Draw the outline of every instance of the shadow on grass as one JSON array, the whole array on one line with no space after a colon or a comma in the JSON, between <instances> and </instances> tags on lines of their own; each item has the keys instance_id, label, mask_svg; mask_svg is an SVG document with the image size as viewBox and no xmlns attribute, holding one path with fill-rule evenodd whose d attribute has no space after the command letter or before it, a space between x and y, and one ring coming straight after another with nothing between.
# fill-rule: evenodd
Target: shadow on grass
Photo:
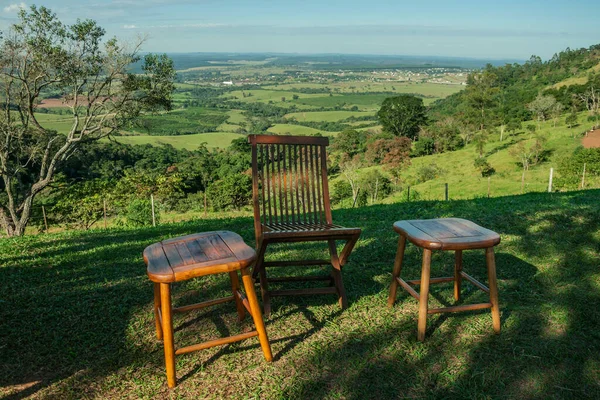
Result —
<instances>
[{"instance_id":1,"label":"shadow on grass","mask_svg":"<svg viewBox=\"0 0 600 400\"><path fill-rule=\"evenodd\" d=\"M532 194L466 201L417 202L333 211L336 223L363 228L363 234L343 273L351 308L342 312L332 311L336 296L276 299L273 317L267 322L269 331L277 355L269 376L281 385L279 395L267 391L267 397L310 398L476 397L571 398L600 397L600 296L598 262L600 254L600 214L597 190L562 194ZM226 229L239 232L248 243L254 244L250 217L229 220L197 221L145 229L78 232L0 241L0 394L12 400L34 395L45 397L137 397L165 395L162 346L156 341L151 311L152 289L140 254L145 246L158 240L200 231ZM503 235L497 253L503 333L493 336L489 312L465 313L430 317L427 342L416 342L415 300L400 294L393 310L385 306L397 238L390 226L398 219L466 217ZM250 353L261 355L257 342L250 341L223 347L203 358L182 358L181 387L192 384L200 370L215 368ZM179 302L197 296L215 297L230 290L226 277L185 282L179 285ZM216 334L230 334L230 317L221 320L217 311L185 320L180 327L211 327ZM486 275L482 252L465 252L465 269L482 280ZM415 246L408 246L402 275L419 276L421 254ZM435 253L431 275L447 274L454 258L449 254ZM114 387L143 387L146 378L149 386L140 392L114 392ZM466 288L464 302L478 301L483 294ZM431 301L448 299L449 289L440 289ZM295 250L282 251L279 255L296 256ZM115 379L130 381L129 385L112 384ZM294 366L294 376L285 375ZM296 329L283 329L295 323Z\"/></svg>"}]
</instances>

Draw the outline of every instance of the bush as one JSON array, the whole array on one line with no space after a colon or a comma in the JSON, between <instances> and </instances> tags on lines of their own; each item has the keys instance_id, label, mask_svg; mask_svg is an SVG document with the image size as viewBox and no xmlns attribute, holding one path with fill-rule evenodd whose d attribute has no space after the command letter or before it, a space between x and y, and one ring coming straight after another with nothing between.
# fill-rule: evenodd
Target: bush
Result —
<instances>
[{"instance_id":1,"label":"bush","mask_svg":"<svg viewBox=\"0 0 600 400\"><path fill-rule=\"evenodd\" d=\"M418 168L416 172L417 176L417 182L422 183L436 178L441 172L439 168L436 164L431 164L427 165L423 165Z\"/></svg>"},{"instance_id":2,"label":"bush","mask_svg":"<svg viewBox=\"0 0 600 400\"><path fill-rule=\"evenodd\" d=\"M180 199L174 207L174 211L185 213L185 212L196 211L200 211L204 210L204 192L198 192L196 193L190 193L187 197Z\"/></svg>"},{"instance_id":3,"label":"bush","mask_svg":"<svg viewBox=\"0 0 600 400\"><path fill-rule=\"evenodd\" d=\"M333 204L337 204L341 202L341 201L345 199L352 198L352 189L350 184L345 180L338 180L332 183L332 192L330 197Z\"/></svg>"},{"instance_id":4,"label":"bush","mask_svg":"<svg viewBox=\"0 0 600 400\"><path fill-rule=\"evenodd\" d=\"M495 169L491 166L487 160L486 158L476 158L474 162L474 167L478 170L480 171L482 177L487 177L492 175L495 173Z\"/></svg>"},{"instance_id":5,"label":"bush","mask_svg":"<svg viewBox=\"0 0 600 400\"><path fill-rule=\"evenodd\" d=\"M434 154L435 150L435 143L434 139L427 137L422 137L414 143L413 152L412 156L416 157Z\"/></svg>"},{"instance_id":6,"label":"bush","mask_svg":"<svg viewBox=\"0 0 600 400\"><path fill-rule=\"evenodd\" d=\"M124 216L125 220L125 225L130 226L152 226L152 207L150 199L135 199L130 201L125 210ZM159 214L155 208L155 217L156 223L159 223L160 218Z\"/></svg>"},{"instance_id":7,"label":"bush","mask_svg":"<svg viewBox=\"0 0 600 400\"><path fill-rule=\"evenodd\" d=\"M252 180L249 176L241 174L234 174L226 176L224 179L212 183L207 189L207 197L213 209L218 210L239 209L244 206L249 204L252 196Z\"/></svg>"}]
</instances>

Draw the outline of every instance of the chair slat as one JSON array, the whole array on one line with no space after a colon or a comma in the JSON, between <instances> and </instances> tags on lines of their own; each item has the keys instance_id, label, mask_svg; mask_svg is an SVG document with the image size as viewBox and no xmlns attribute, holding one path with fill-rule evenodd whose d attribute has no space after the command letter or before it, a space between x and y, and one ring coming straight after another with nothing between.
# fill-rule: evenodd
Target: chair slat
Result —
<instances>
[{"instance_id":1,"label":"chair slat","mask_svg":"<svg viewBox=\"0 0 600 400\"><path fill-rule=\"evenodd\" d=\"M322 195L321 184L322 180L320 174L321 169L320 166L320 158L321 160L320 154L323 150L322 146L315 146L316 150L315 159L316 166L315 167L315 176L317 188L317 196L319 200L318 203L318 217L319 223L323 224L322 201Z\"/></svg>"},{"instance_id":2,"label":"chair slat","mask_svg":"<svg viewBox=\"0 0 600 400\"><path fill-rule=\"evenodd\" d=\"M262 197L259 206L262 205L262 211L261 220L263 224L266 224L267 220L265 191L265 186L266 182L265 175L265 169L267 164L265 158L264 146L260 146L260 164L257 164L257 167L260 168L259 174L258 178L261 189Z\"/></svg>"}]
</instances>

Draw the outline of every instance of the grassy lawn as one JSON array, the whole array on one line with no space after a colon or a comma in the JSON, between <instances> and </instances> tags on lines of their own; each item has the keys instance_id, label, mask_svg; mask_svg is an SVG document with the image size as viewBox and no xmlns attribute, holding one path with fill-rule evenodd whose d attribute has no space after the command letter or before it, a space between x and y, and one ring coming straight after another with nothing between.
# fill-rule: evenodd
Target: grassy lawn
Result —
<instances>
[{"instance_id":1,"label":"grassy lawn","mask_svg":"<svg viewBox=\"0 0 600 400\"><path fill-rule=\"evenodd\" d=\"M350 306L341 312L333 296L275 298L273 316L266 322L276 361L265 363L256 339L177 357L179 386L171 392L166 387L161 344L155 338L152 310L152 285L147 278L140 252L149 244L165 238L206 230L225 229L239 232L250 243L254 243L251 217L200 219L153 228L61 233L0 240L0 396L7 398L210 398L313 399L452 398L600 398L600 269L600 228L599 190L564 193L539 193L488 199L404 203L333 211L336 223L363 228L363 234L343 273ZM489 311L430 316L426 342L416 342L417 305L413 298L402 292L391 310L386 303L397 237L390 228L394 220L451 216L465 217L500 233L503 241L496 249L503 331L500 335L493 334ZM180 345L250 329L249 319L238 325L234 304L223 304L210 309L175 317L176 341ZM177 284L174 297L176 305L226 294L229 283L224 275ZM479 279L486 279L482 251L465 252L465 270ZM420 251L408 245L403 276L419 276ZM432 276L450 273L453 254L435 253ZM451 303L451 285L433 285L431 305ZM311 246L275 251L274 258L321 252ZM478 302L485 296L465 283L464 302Z\"/></svg>"}]
</instances>

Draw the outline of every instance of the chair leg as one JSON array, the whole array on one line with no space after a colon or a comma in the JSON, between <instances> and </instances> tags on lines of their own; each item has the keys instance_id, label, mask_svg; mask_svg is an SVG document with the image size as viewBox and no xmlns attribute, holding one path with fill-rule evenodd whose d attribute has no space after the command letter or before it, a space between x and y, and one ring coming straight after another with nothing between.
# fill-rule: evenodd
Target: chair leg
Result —
<instances>
[{"instance_id":1,"label":"chair leg","mask_svg":"<svg viewBox=\"0 0 600 400\"><path fill-rule=\"evenodd\" d=\"M491 311L493 323L493 328L496 333L500 333L501 328L499 306L498 291L497 284L496 271L494 249L495 248L491 247L486 249L486 260L488 272L489 290L490 297L490 301L492 305Z\"/></svg>"},{"instance_id":2,"label":"chair leg","mask_svg":"<svg viewBox=\"0 0 600 400\"><path fill-rule=\"evenodd\" d=\"M160 283L154 282L154 312L156 331L156 335L158 340L163 340L163 334L161 325L161 321L159 311L161 306L160 287Z\"/></svg>"},{"instance_id":3,"label":"chair leg","mask_svg":"<svg viewBox=\"0 0 600 400\"><path fill-rule=\"evenodd\" d=\"M242 278L252 317L258 334L259 340L265 359L270 362L273 358L269 342L257 298L254 288L254 284L250 274L246 268L241 270Z\"/></svg>"},{"instance_id":4,"label":"chair leg","mask_svg":"<svg viewBox=\"0 0 600 400\"><path fill-rule=\"evenodd\" d=\"M462 270L462 250L455 250L455 258L454 281L454 298L456 302L460 301L461 297L461 284L462 278L461 274Z\"/></svg>"},{"instance_id":5,"label":"chair leg","mask_svg":"<svg viewBox=\"0 0 600 400\"><path fill-rule=\"evenodd\" d=\"M162 322L162 329L164 337L164 347L166 371L168 387L173 389L176 385L175 358L175 353L173 335L172 310L171 300L170 285L169 283L160 283L161 304Z\"/></svg>"},{"instance_id":6,"label":"chair leg","mask_svg":"<svg viewBox=\"0 0 600 400\"><path fill-rule=\"evenodd\" d=\"M348 305L347 298L342 278L341 271L341 265L338 256L336 245L334 240L328 240L332 266L331 275L333 278L338 295L338 303L342 309L346 309Z\"/></svg>"},{"instance_id":7,"label":"chair leg","mask_svg":"<svg viewBox=\"0 0 600 400\"><path fill-rule=\"evenodd\" d=\"M421 281L420 285L419 304L418 331L418 341L424 341L427 321L428 304L429 286L431 262L431 250L427 249L424 249L422 265Z\"/></svg>"},{"instance_id":8,"label":"chair leg","mask_svg":"<svg viewBox=\"0 0 600 400\"><path fill-rule=\"evenodd\" d=\"M403 259L406 245L406 236L400 235L392 274L392 279L388 301L388 307L392 307L395 301L397 292L398 284L397 278L399 277L401 272Z\"/></svg>"},{"instance_id":9,"label":"chair leg","mask_svg":"<svg viewBox=\"0 0 600 400\"><path fill-rule=\"evenodd\" d=\"M245 309L242 302L236 292L240 289L240 286L237 271L230 271L229 273L231 284L233 296L235 301L238 314L239 321L243 320L245 316Z\"/></svg>"}]
</instances>

